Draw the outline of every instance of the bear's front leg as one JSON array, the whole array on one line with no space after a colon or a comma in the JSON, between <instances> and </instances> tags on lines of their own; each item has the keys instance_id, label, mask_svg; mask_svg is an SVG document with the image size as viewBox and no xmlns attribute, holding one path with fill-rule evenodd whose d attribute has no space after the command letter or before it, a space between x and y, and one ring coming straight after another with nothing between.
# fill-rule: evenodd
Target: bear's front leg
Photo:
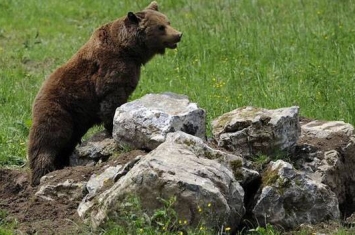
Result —
<instances>
[{"instance_id":1,"label":"bear's front leg","mask_svg":"<svg viewBox=\"0 0 355 235\"><path fill-rule=\"evenodd\" d=\"M128 97L125 92L124 89L120 89L120 92L111 93L107 95L106 96L104 100L100 103L100 118L103 123L104 127L108 133L112 136L113 124L113 120L116 109L121 105L127 102Z\"/></svg>"}]
</instances>

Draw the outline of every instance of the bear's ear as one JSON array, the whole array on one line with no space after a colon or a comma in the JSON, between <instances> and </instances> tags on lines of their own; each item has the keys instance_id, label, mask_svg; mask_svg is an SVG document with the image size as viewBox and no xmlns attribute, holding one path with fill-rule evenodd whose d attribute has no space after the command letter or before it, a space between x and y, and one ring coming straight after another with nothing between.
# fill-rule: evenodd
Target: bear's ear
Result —
<instances>
[{"instance_id":1,"label":"bear's ear","mask_svg":"<svg viewBox=\"0 0 355 235\"><path fill-rule=\"evenodd\" d=\"M139 22L139 18L132 12L128 12L127 17L130 21L136 24L140 23Z\"/></svg>"},{"instance_id":2,"label":"bear's ear","mask_svg":"<svg viewBox=\"0 0 355 235\"><path fill-rule=\"evenodd\" d=\"M148 7L147 7L144 9L150 10L159 11L158 7L158 3L155 1L154 1L150 3Z\"/></svg>"}]
</instances>

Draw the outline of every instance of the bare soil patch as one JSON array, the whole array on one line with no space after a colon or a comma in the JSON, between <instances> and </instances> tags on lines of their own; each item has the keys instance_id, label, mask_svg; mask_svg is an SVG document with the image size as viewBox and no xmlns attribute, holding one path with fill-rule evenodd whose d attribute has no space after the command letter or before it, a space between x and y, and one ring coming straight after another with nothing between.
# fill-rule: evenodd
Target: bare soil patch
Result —
<instances>
[{"instance_id":1,"label":"bare soil patch","mask_svg":"<svg viewBox=\"0 0 355 235\"><path fill-rule=\"evenodd\" d=\"M29 174L28 169L8 169L4 168L0 170L0 210L7 212L7 221L16 221L15 226L17 233L22 234L86 234L91 233L89 226L85 225L77 213L77 208L81 200L80 199L71 201L63 199L59 199L55 201L49 201L36 196L35 195L41 185L36 187L30 187ZM95 166L88 166L68 167L64 169L53 172L47 175L49 177L54 176L50 180L51 184L63 182L68 179L72 179L76 182L87 181L93 173L100 173L104 165L111 165L124 164L139 155L144 155L145 153L141 151L130 151L132 152L121 154L118 158L113 158L103 164L98 164Z\"/></svg>"}]
</instances>

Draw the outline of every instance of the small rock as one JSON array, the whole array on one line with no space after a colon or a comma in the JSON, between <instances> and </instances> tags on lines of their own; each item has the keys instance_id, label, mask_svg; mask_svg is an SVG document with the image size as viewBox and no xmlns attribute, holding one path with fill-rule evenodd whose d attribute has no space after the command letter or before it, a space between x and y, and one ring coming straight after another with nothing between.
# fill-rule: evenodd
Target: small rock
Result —
<instances>
[{"instance_id":1,"label":"small rock","mask_svg":"<svg viewBox=\"0 0 355 235\"><path fill-rule=\"evenodd\" d=\"M97 162L101 160L105 161L112 155L116 152L120 150L120 148L114 140L110 137L106 131L101 131L92 136L92 137L78 146L70 157L70 166L89 165L93 165Z\"/></svg>"},{"instance_id":2,"label":"small rock","mask_svg":"<svg viewBox=\"0 0 355 235\"><path fill-rule=\"evenodd\" d=\"M354 130L353 126L349 124L342 121L323 121L316 120L309 122L306 124L302 125L302 135L313 136L311 137L320 138L327 138L331 135L335 134L340 133L344 134L350 137L350 136L354 134Z\"/></svg>"},{"instance_id":3,"label":"small rock","mask_svg":"<svg viewBox=\"0 0 355 235\"><path fill-rule=\"evenodd\" d=\"M66 182L55 184L56 185L50 184L42 185L39 190L35 193L35 195L49 201L54 201L60 198L64 198L64 199L72 201L80 199L82 199L84 195L86 182L75 182L69 179L65 181Z\"/></svg>"}]
</instances>

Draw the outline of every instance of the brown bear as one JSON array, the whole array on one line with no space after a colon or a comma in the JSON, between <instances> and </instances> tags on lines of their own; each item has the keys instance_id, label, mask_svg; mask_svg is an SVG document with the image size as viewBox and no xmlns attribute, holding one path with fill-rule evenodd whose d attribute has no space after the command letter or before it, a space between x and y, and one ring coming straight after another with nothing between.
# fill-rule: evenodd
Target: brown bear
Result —
<instances>
[{"instance_id":1,"label":"brown bear","mask_svg":"<svg viewBox=\"0 0 355 235\"><path fill-rule=\"evenodd\" d=\"M135 13L130 12L125 16L98 28L93 34L89 40L67 63L60 67L45 81L36 97L33 105L32 114L33 123L29 133L28 155L31 171L31 182L32 186L39 185L41 177L50 172L69 165L69 157L87 130L94 125L103 123L106 130L111 134L113 127L113 117L116 108L125 103L138 84L141 66L148 62L156 54L164 54L166 48L175 49L183 34L171 27L168 18L158 11L158 6L157 2L153 2L142 11Z\"/></svg>"}]
</instances>

